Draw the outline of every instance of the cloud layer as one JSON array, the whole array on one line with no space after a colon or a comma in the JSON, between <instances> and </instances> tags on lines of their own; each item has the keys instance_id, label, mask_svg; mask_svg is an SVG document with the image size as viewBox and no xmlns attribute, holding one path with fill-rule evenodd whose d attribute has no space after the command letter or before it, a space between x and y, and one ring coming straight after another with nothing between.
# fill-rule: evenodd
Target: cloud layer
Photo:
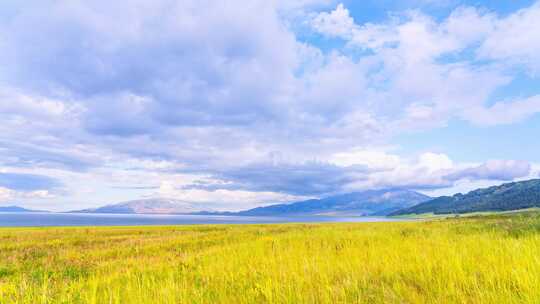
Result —
<instances>
[{"instance_id":1,"label":"cloud layer","mask_svg":"<svg viewBox=\"0 0 540 304\"><path fill-rule=\"evenodd\" d=\"M530 29L538 28L540 3L503 16L485 9L462 5L439 20L417 9L390 13L387 19L376 23L357 23L345 5L324 1L252 1L248 3L193 1L111 2L101 1L87 2L51 1L0 5L0 144L1 200L8 201L34 191L54 193L59 209L69 200L86 207L100 200L128 199L151 195L186 197L201 204L221 201L222 207L264 203L379 187L408 187L419 189L449 187L459 180L509 180L531 175L531 163L508 159L456 164L444 153L425 152L412 155L392 154L391 141L404 133L445 127L453 118L484 127L522 122L540 112L539 92L528 96L497 96L518 77L534 78L540 67L540 35Z\"/></svg>"}]
</instances>

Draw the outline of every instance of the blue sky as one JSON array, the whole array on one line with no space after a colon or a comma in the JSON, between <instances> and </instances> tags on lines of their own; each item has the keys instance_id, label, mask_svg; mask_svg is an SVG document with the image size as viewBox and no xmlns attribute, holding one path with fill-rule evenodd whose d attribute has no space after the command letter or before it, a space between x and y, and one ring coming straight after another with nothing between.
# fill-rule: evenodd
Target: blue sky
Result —
<instances>
[{"instance_id":1,"label":"blue sky","mask_svg":"<svg viewBox=\"0 0 540 304\"><path fill-rule=\"evenodd\" d=\"M370 189L406 188L434 195L450 194L514 180L538 178L540 173L540 75L540 1L459 1L455 0L359 1L305 0L289 1L113 1L56 1L26 2L7 0L0 5L0 205L16 204L37 209L72 210L135 199L160 197L184 200L200 209L237 210L267 204Z\"/></svg>"}]
</instances>

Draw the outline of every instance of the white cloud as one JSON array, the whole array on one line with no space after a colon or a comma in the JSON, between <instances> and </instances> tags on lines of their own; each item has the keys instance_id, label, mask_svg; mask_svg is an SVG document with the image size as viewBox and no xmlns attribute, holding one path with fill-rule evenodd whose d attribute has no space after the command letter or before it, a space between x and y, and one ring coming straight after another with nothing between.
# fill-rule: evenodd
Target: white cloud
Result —
<instances>
[{"instance_id":1,"label":"white cloud","mask_svg":"<svg viewBox=\"0 0 540 304\"><path fill-rule=\"evenodd\" d=\"M526 161L508 160L490 160L479 166L462 169L452 173L446 176L448 179L453 180L467 179L476 180L511 180L529 175L531 168L530 163Z\"/></svg>"},{"instance_id":2,"label":"white cloud","mask_svg":"<svg viewBox=\"0 0 540 304\"><path fill-rule=\"evenodd\" d=\"M420 155L418 161L418 166L425 168L430 172L436 172L436 171L452 169L454 165L451 159L447 155L439 153L426 152Z\"/></svg>"},{"instance_id":3,"label":"white cloud","mask_svg":"<svg viewBox=\"0 0 540 304\"><path fill-rule=\"evenodd\" d=\"M522 178L524 179L536 179L540 178L540 163L532 163L531 166L530 175L525 177Z\"/></svg>"},{"instance_id":4,"label":"white cloud","mask_svg":"<svg viewBox=\"0 0 540 304\"><path fill-rule=\"evenodd\" d=\"M266 191L262 191L255 192L251 191L219 189L211 191L200 189L186 189L181 187L173 181L167 180L162 182L156 192L148 194L147 197L152 197L173 198L189 202L195 204L200 205L203 210L205 208L215 210L242 210L250 208L254 206L266 205L276 203L288 202L307 198L308 197L290 195Z\"/></svg>"},{"instance_id":5,"label":"white cloud","mask_svg":"<svg viewBox=\"0 0 540 304\"><path fill-rule=\"evenodd\" d=\"M82 111L82 109L77 109L77 105L70 104L57 99L43 98L35 98L32 96L26 95L8 88L0 88L0 112L4 115L12 114L13 115L20 115L21 117L30 116L43 116L48 118L52 118L70 115L76 115L76 113Z\"/></svg>"},{"instance_id":6,"label":"white cloud","mask_svg":"<svg viewBox=\"0 0 540 304\"><path fill-rule=\"evenodd\" d=\"M540 28L540 3L538 3L498 20L494 24L494 28L483 42L478 51L479 58L498 60L511 64L518 64L522 65L531 72L536 73L540 70L540 31L537 30Z\"/></svg>"},{"instance_id":7,"label":"white cloud","mask_svg":"<svg viewBox=\"0 0 540 304\"><path fill-rule=\"evenodd\" d=\"M331 36L335 36L345 38L350 38L354 29L356 26L353 19L349 14L349 11L345 8L343 4L338 4L336 8L329 13L323 12L316 16L312 21L312 26L318 31L324 34Z\"/></svg>"},{"instance_id":8,"label":"white cloud","mask_svg":"<svg viewBox=\"0 0 540 304\"><path fill-rule=\"evenodd\" d=\"M12 199L14 191L7 188L1 187L0 188L0 202L4 202L9 200Z\"/></svg>"},{"instance_id":9,"label":"white cloud","mask_svg":"<svg viewBox=\"0 0 540 304\"><path fill-rule=\"evenodd\" d=\"M485 126L503 124L509 124L521 121L538 113L540 113L540 95L536 95L520 100L516 100L509 102L496 102L493 106L482 108L484 107L478 107L476 108L472 107L465 113L474 123Z\"/></svg>"},{"instance_id":10,"label":"white cloud","mask_svg":"<svg viewBox=\"0 0 540 304\"><path fill-rule=\"evenodd\" d=\"M379 163L389 165L382 170L371 170L361 178L347 184L344 189L348 191L380 188L397 187L421 190L436 193L432 189L451 188L463 188L467 185L473 185L480 181L491 186L499 181L509 181L523 178L529 175L531 167L530 162L513 160L491 160L481 164L456 163L445 154L441 153L425 152L413 158L405 158L377 151L362 151L356 163L354 158L350 158L355 153L342 154L350 157L340 165L362 164L368 156L372 157L370 163L375 164Z\"/></svg>"},{"instance_id":11,"label":"white cloud","mask_svg":"<svg viewBox=\"0 0 540 304\"><path fill-rule=\"evenodd\" d=\"M470 7L461 7L455 10L445 19L439 22L428 16L417 11L412 11L391 17L387 23L356 24L342 4L333 11L321 13L313 19L312 25L315 31L325 35L342 38L348 43L349 47L372 50L371 60L380 63L379 68L365 82L370 83L372 90L379 83L385 83L382 89L374 91L367 97L386 104L391 108L401 107L406 110L395 115L402 119L393 119L400 130L441 126L453 116L478 124L491 125L512 123L524 120L538 111L535 96L497 103L493 106L488 106L495 91L513 80L508 70L506 59L521 58L519 62L534 68L534 61L540 63L540 57L536 59L536 45L540 46L540 41L530 29L535 28L534 17L540 9L540 5L535 5L500 19L495 14ZM478 64L475 57L465 56L460 52L466 51L477 52L480 58L498 59L504 61ZM445 57L454 58L448 61Z\"/></svg>"},{"instance_id":12,"label":"white cloud","mask_svg":"<svg viewBox=\"0 0 540 304\"><path fill-rule=\"evenodd\" d=\"M22 201L36 199L49 199L57 197L48 190L39 190L26 192L18 191L3 187L0 187L0 203L4 202L7 203L19 203Z\"/></svg>"}]
</instances>

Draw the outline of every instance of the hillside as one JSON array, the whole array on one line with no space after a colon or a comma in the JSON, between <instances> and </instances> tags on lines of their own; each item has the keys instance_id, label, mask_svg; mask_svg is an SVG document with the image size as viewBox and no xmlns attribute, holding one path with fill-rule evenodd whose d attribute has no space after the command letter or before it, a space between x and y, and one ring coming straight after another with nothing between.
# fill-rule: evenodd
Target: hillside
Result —
<instances>
[{"instance_id":1,"label":"hillside","mask_svg":"<svg viewBox=\"0 0 540 304\"><path fill-rule=\"evenodd\" d=\"M286 204L278 204L264 207L260 207L235 213L237 215L266 216L293 215L312 215L319 214L338 215L342 214L353 215L385 215L400 209L409 207L430 199L430 197L413 191L392 189L384 190L373 190L362 192L356 192L338 195L320 199L314 199Z\"/></svg>"},{"instance_id":2,"label":"hillside","mask_svg":"<svg viewBox=\"0 0 540 304\"><path fill-rule=\"evenodd\" d=\"M76 213L101 213L124 214L186 214L201 211L191 204L183 201L171 199L144 199L142 200L136 200L113 204L93 209L89 209L74 211L71 212Z\"/></svg>"},{"instance_id":3,"label":"hillside","mask_svg":"<svg viewBox=\"0 0 540 304\"><path fill-rule=\"evenodd\" d=\"M24 208L17 206L3 206L5 207L0 207L0 212L11 212L24 213L41 212L45 212L47 211L33 210L32 210Z\"/></svg>"},{"instance_id":4,"label":"hillside","mask_svg":"<svg viewBox=\"0 0 540 304\"><path fill-rule=\"evenodd\" d=\"M504 211L521 209L533 207L540 207L540 179L509 183L498 186L475 190L465 194L457 194L453 196L445 196L433 199L419 204L415 206L391 213L391 215L419 214L428 213L442 214L455 213L463 213L485 211Z\"/></svg>"}]
</instances>

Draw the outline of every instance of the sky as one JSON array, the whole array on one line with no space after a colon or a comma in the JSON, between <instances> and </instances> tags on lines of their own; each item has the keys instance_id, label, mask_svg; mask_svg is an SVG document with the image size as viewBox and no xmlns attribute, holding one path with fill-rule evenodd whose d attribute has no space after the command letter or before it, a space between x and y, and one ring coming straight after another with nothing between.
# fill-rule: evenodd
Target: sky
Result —
<instances>
[{"instance_id":1,"label":"sky","mask_svg":"<svg viewBox=\"0 0 540 304\"><path fill-rule=\"evenodd\" d=\"M235 210L369 189L397 188L415 190L432 196L447 195L506 182L540 178L540 1L490 1L428 0L380 1L287 0L215 1L194 0L116 1L28 1L4 0L0 4L0 206L14 205L56 211L74 210L131 200L149 198L171 198L188 202L203 210Z\"/></svg>"}]
</instances>

